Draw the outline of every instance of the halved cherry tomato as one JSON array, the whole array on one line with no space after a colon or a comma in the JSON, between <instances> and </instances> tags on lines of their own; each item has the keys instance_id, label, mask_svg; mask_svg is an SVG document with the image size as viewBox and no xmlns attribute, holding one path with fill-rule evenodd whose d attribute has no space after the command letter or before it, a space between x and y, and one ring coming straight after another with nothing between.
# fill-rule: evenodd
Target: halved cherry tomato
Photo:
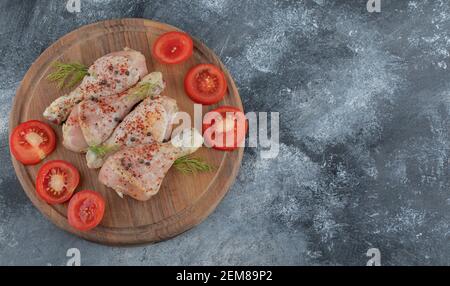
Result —
<instances>
[{"instance_id":1,"label":"halved cherry tomato","mask_svg":"<svg viewBox=\"0 0 450 286\"><path fill-rule=\"evenodd\" d=\"M229 106L222 106L207 113L204 118L203 129L204 140L206 145L218 150L229 151L236 150L245 138L246 133L248 129L248 123L242 111L235 107Z\"/></svg>"},{"instance_id":2,"label":"halved cherry tomato","mask_svg":"<svg viewBox=\"0 0 450 286\"><path fill-rule=\"evenodd\" d=\"M227 91L227 82L224 73L217 67L211 64L200 64L190 69L185 78L184 83L185 91L194 102L209 105L216 103L223 99Z\"/></svg>"},{"instance_id":3,"label":"halved cherry tomato","mask_svg":"<svg viewBox=\"0 0 450 286\"><path fill-rule=\"evenodd\" d=\"M49 204L57 204L62 203L70 199L74 191L79 184L80 176L78 170L68 162L60 160L54 160L46 163L39 169L36 181L36 190L38 195Z\"/></svg>"},{"instance_id":4,"label":"halved cherry tomato","mask_svg":"<svg viewBox=\"0 0 450 286\"><path fill-rule=\"evenodd\" d=\"M103 217L105 209L105 201L103 197L98 193L90 190L84 190L75 194L70 201L68 207L68 221L71 226L81 231L87 231L97 226L101 221Z\"/></svg>"},{"instance_id":5,"label":"halved cherry tomato","mask_svg":"<svg viewBox=\"0 0 450 286\"><path fill-rule=\"evenodd\" d=\"M167 64L177 64L185 61L192 56L193 52L193 42L191 38L188 34L180 32L175 31L173 32L169 32L162 35L157 39L153 47L153 56L161 62Z\"/></svg>"},{"instance_id":6,"label":"halved cherry tomato","mask_svg":"<svg viewBox=\"0 0 450 286\"><path fill-rule=\"evenodd\" d=\"M31 120L18 125L11 134L10 139L10 148L11 152L16 159L26 165L33 165L38 163L55 150L56 142L56 136L53 130L49 125L37 120Z\"/></svg>"}]
</instances>

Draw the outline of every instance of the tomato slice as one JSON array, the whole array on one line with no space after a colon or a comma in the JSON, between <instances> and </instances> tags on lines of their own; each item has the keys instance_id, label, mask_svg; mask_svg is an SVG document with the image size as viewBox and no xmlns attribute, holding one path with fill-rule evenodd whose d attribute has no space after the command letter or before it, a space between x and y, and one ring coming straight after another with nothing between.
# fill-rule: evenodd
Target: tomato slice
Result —
<instances>
[{"instance_id":1,"label":"tomato slice","mask_svg":"<svg viewBox=\"0 0 450 286\"><path fill-rule=\"evenodd\" d=\"M211 64L200 64L190 69L185 78L184 85L186 92L194 102L209 105L216 103L223 99L227 91L227 82L224 73L217 67Z\"/></svg>"},{"instance_id":2,"label":"tomato slice","mask_svg":"<svg viewBox=\"0 0 450 286\"><path fill-rule=\"evenodd\" d=\"M70 225L78 230L83 231L87 231L96 227L101 221L103 217L105 209L105 199L99 193L89 190L84 190L75 194L70 201L68 207L68 221Z\"/></svg>"},{"instance_id":3,"label":"tomato slice","mask_svg":"<svg viewBox=\"0 0 450 286\"><path fill-rule=\"evenodd\" d=\"M173 32L169 32L162 35L157 39L153 46L153 56L158 60L163 63L168 64L177 64L185 61L191 57L193 53L193 42L191 38L188 34L180 32L174 31Z\"/></svg>"},{"instance_id":4,"label":"tomato slice","mask_svg":"<svg viewBox=\"0 0 450 286\"><path fill-rule=\"evenodd\" d=\"M35 165L45 158L54 151L56 144L56 135L52 128L47 124L37 120L31 120L18 125L12 132L10 138L10 148L11 152L16 159L26 165Z\"/></svg>"},{"instance_id":5,"label":"tomato slice","mask_svg":"<svg viewBox=\"0 0 450 286\"><path fill-rule=\"evenodd\" d=\"M245 138L248 128L248 123L242 111L236 107L230 106L222 106L207 113L204 118L203 125L203 134L206 146L219 150L228 151L232 151L239 147Z\"/></svg>"},{"instance_id":6,"label":"tomato slice","mask_svg":"<svg viewBox=\"0 0 450 286\"><path fill-rule=\"evenodd\" d=\"M50 204L58 204L69 200L80 181L80 176L78 170L68 162L60 160L54 160L46 163L39 169L36 181L36 190L38 195L45 201Z\"/></svg>"}]
</instances>

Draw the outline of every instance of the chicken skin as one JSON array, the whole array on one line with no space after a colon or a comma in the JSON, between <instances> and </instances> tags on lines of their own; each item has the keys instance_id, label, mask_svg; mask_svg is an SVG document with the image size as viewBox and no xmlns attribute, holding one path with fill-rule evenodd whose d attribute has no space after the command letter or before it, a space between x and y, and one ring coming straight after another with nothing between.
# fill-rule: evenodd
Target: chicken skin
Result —
<instances>
[{"instance_id":1,"label":"chicken skin","mask_svg":"<svg viewBox=\"0 0 450 286\"><path fill-rule=\"evenodd\" d=\"M164 89L164 84L161 72L155 72L146 76L134 87L117 95L91 100L84 100L78 105L79 113L79 123L86 141L89 146L94 146L99 145L109 138L115 128L125 117L137 103L148 97L154 97L159 95Z\"/></svg>"},{"instance_id":2,"label":"chicken skin","mask_svg":"<svg viewBox=\"0 0 450 286\"><path fill-rule=\"evenodd\" d=\"M165 87L161 72L153 72L144 77L140 82L130 89L116 95L84 100L74 107L68 119L63 126L63 145L68 149L75 152L85 152L89 146L96 146L102 144L112 133L116 127L137 103L147 97L151 97L159 95Z\"/></svg>"},{"instance_id":3,"label":"chicken skin","mask_svg":"<svg viewBox=\"0 0 450 286\"><path fill-rule=\"evenodd\" d=\"M126 90L137 83L139 79L143 78L148 73L145 58L140 52L126 48L122 51L114 52L106 55L96 60L88 69L88 75L84 77L80 85L71 92L58 98L47 107L43 114L44 117L53 123L60 124L65 121L74 106L79 103L84 99L97 98L105 96L109 96L118 94Z\"/></svg>"},{"instance_id":4,"label":"chicken skin","mask_svg":"<svg viewBox=\"0 0 450 286\"><path fill-rule=\"evenodd\" d=\"M132 146L154 142L162 142L170 137L172 126L172 120L178 110L177 101L169 97L160 96L152 98L147 98L141 103L128 115L125 118L114 131L110 138L101 145L94 146L89 149L86 155L87 164L89 168L100 168L107 156L108 156L124 146Z\"/></svg>"},{"instance_id":5,"label":"chicken skin","mask_svg":"<svg viewBox=\"0 0 450 286\"><path fill-rule=\"evenodd\" d=\"M149 199L159 191L162 182L166 174L176 159L194 152L203 145L203 139L200 133L194 129L185 129L177 135L170 141L165 143L156 142L149 144L143 144L132 147L125 147L109 157L101 169L99 175L99 179L101 183L115 190L121 197L125 194L139 201L145 201Z\"/></svg>"},{"instance_id":6,"label":"chicken skin","mask_svg":"<svg viewBox=\"0 0 450 286\"><path fill-rule=\"evenodd\" d=\"M82 130L79 123L79 115L77 106L75 106L70 114L70 115L62 127L63 137L63 146L69 150L75 152L86 152L89 146L84 138Z\"/></svg>"}]
</instances>

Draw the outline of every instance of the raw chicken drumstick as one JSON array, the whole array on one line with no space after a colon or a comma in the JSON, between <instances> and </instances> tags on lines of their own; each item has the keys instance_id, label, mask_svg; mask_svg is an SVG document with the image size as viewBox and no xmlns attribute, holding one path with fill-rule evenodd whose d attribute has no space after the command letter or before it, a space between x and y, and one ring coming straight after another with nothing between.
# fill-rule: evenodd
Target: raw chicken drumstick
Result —
<instances>
[{"instance_id":1,"label":"raw chicken drumstick","mask_svg":"<svg viewBox=\"0 0 450 286\"><path fill-rule=\"evenodd\" d=\"M130 89L119 94L110 96L91 99L86 99L74 107L68 119L63 126L63 145L68 149L75 152L85 152L89 146L96 146L101 144L111 135L116 127L137 103L148 97L153 97L159 95L165 87L161 72L153 72L144 77L140 82Z\"/></svg>"},{"instance_id":2,"label":"raw chicken drumstick","mask_svg":"<svg viewBox=\"0 0 450 286\"><path fill-rule=\"evenodd\" d=\"M71 92L58 98L50 104L44 112L43 116L50 121L60 125L66 119L73 107L84 99L114 95L124 91L137 83L139 79L144 77L148 73L145 58L140 52L126 48L122 51L114 52L106 55L98 59L89 67L87 77L86 75L80 85Z\"/></svg>"},{"instance_id":3,"label":"raw chicken drumstick","mask_svg":"<svg viewBox=\"0 0 450 286\"><path fill-rule=\"evenodd\" d=\"M145 201L157 193L166 174L176 159L194 152L202 145L203 139L200 133L194 129L185 129L173 138L170 142L164 143L155 142L151 144L144 144L133 147L125 147L109 157L106 161L99 173L99 179L101 183L113 189L122 197L122 194L126 194L137 200Z\"/></svg>"},{"instance_id":4,"label":"raw chicken drumstick","mask_svg":"<svg viewBox=\"0 0 450 286\"><path fill-rule=\"evenodd\" d=\"M134 146L145 143L150 143L154 141L159 142L169 139L172 129L172 120L178 110L176 100L165 96L158 96L160 97L147 98L136 107L118 126L114 131L110 138L101 145L93 146L89 149L86 155L87 164L89 168L100 168L107 156L124 146Z\"/></svg>"}]
</instances>

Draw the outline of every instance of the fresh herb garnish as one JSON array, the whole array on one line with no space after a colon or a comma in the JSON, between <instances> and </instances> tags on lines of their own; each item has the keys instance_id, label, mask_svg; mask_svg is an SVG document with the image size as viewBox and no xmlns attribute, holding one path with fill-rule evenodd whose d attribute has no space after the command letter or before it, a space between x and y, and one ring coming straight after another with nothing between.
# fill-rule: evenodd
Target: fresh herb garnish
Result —
<instances>
[{"instance_id":1,"label":"fresh herb garnish","mask_svg":"<svg viewBox=\"0 0 450 286\"><path fill-rule=\"evenodd\" d=\"M199 172L209 172L213 170L214 168L203 160L203 159L191 157L192 156L187 155L176 159L173 165L177 170L183 173L188 174Z\"/></svg>"},{"instance_id":2,"label":"fresh herb garnish","mask_svg":"<svg viewBox=\"0 0 450 286\"><path fill-rule=\"evenodd\" d=\"M100 157L104 157L107 154L115 150L116 150L117 146L109 146L101 145L97 145L95 146L91 146L90 145L89 150L94 153L98 156Z\"/></svg>"},{"instance_id":3,"label":"fresh herb garnish","mask_svg":"<svg viewBox=\"0 0 450 286\"><path fill-rule=\"evenodd\" d=\"M136 91L132 94L135 96L142 98L144 98L152 94L152 89L153 89L155 85L149 82L145 82L139 84Z\"/></svg>"},{"instance_id":4,"label":"fresh herb garnish","mask_svg":"<svg viewBox=\"0 0 450 286\"><path fill-rule=\"evenodd\" d=\"M88 67L85 66L79 63L70 63L68 64L56 61L51 65L55 70L47 76L48 80L56 83L59 89L66 88L71 88L82 80L88 73Z\"/></svg>"}]
</instances>

